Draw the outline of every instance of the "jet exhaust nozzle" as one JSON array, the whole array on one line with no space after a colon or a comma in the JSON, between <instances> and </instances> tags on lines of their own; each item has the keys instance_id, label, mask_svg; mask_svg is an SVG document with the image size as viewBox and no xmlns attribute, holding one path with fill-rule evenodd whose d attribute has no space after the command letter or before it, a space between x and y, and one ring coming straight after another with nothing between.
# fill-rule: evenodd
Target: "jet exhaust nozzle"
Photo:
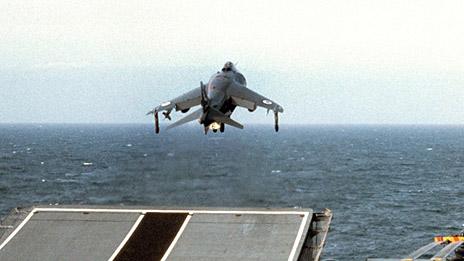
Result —
<instances>
[{"instance_id":1,"label":"jet exhaust nozzle","mask_svg":"<svg viewBox=\"0 0 464 261\"><path fill-rule=\"evenodd\" d=\"M245 128L244 127L243 125L227 116L221 112L213 108L209 108L208 117L210 119L216 121L214 122L222 123L241 129Z\"/></svg>"}]
</instances>

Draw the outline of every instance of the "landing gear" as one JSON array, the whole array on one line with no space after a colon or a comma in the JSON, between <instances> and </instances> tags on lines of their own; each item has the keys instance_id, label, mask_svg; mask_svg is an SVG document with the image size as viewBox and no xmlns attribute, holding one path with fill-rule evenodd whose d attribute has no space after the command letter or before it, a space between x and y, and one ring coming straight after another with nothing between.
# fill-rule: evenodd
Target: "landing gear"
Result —
<instances>
[{"instance_id":1,"label":"landing gear","mask_svg":"<svg viewBox=\"0 0 464 261\"><path fill-rule=\"evenodd\" d=\"M159 125L159 121L158 112L156 112L154 113L155 127L155 133L157 133L157 135L160 131Z\"/></svg>"},{"instance_id":2,"label":"landing gear","mask_svg":"<svg viewBox=\"0 0 464 261\"><path fill-rule=\"evenodd\" d=\"M217 129L213 129L213 132L216 133L217 131Z\"/></svg>"},{"instance_id":3,"label":"landing gear","mask_svg":"<svg viewBox=\"0 0 464 261\"><path fill-rule=\"evenodd\" d=\"M274 112L275 120L275 131L277 132L279 131L278 116L278 112L276 111Z\"/></svg>"},{"instance_id":4,"label":"landing gear","mask_svg":"<svg viewBox=\"0 0 464 261\"><path fill-rule=\"evenodd\" d=\"M220 132L223 133L225 129L225 125L226 124L222 123L220 125Z\"/></svg>"}]
</instances>

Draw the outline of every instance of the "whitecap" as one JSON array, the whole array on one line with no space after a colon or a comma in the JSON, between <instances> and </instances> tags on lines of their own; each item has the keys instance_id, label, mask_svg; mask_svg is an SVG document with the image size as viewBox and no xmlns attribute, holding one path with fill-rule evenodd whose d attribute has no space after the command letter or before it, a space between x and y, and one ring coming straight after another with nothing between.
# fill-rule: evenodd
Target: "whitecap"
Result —
<instances>
[{"instance_id":1,"label":"whitecap","mask_svg":"<svg viewBox=\"0 0 464 261\"><path fill-rule=\"evenodd\" d=\"M56 181L60 183L77 183L78 181L79 180L71 179L64 179L58 178L54 181Z\"/></svg>"},{"instance_id":2,"label":"whitecap","mask_svg":"<svg viewBox=\"0 0 464 261\"><path fill-rule=\"evenodd\" d=\"M83 161L82 166L91 166L94 164L91 162L84 162Z\"/></svg>"},{"instance_id":3,"label":"whitecap","mask_svg":"<svg viewBox=\"0 0 464 261\"><path fill-rule=\"evenodd\" d=\"M130 144L125 145L128 147L132 147L133 145L129 143Z\"/></svg>"},{"instance_id":4,"label":"whitecap","mask_svg":"<svg viewBox=\"0 0 464 261\"><path fill-rule=\"evenodd\" d=\"M281 173L281 170L272 170L271 173Z\"/></svg>"},{"instance_id":5,"label":"whitecap","mask_svg":"<svg viewBox=\"0 0 464 261\"><path fill-rule=\"evenodd\" d=\"M432 148L427 148L427 151L432 151L434 149Z\"/></svg>"}]
</instances>

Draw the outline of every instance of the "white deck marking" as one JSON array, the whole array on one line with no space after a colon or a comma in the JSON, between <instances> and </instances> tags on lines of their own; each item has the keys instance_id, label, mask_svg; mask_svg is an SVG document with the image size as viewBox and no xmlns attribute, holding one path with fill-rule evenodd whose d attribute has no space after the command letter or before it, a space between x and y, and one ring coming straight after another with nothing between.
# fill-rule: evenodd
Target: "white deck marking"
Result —
<instances>
[{"instance_id":1,"label":"white deck marking","mask_svg":"<svg viewBox=\"0 0 464 261\"><path fill-rule=\"evenodd\" d=\"M108 260L109 261L110 261L114 260L124 246L136 229L142 220L144 216L144 214L140 215L134 224L131 228L126 236L115 251L112 255Z\"/></svg>"},{"instance_id":2,"label":"white deck marking","mask_svg":"<svg viewBox=\"0 0 464 261\"><path fill-rule=\"evenodd\" d=\"M305 228L309 213L305 213L304 216L297 234L293 247L288 259L289 261L293 261L295 258L296 252Z\"/></svg>"},{"instance_id":3,"label":"white deck marking","mask_svg":"<svg viewBox=\"0 0 464 261\"><path fill-rule=\"evenodd\" d=\"M189 213L189 214L184 221L181 227L167 250L163 256L161 260L162 261L166 261L171 252L182 234L186 227L188 223L192 216L192 213Z\"/></svg>"},{"instance_id":4,"label":"white deck marking","mask_svg":"<svg viewBox=\"0 0 464 261\"><path fill-rule=\"evenodd\" d=\"M158 209L110 209L76 208L35 208L34 211L49 212L90 212L123 213L183 213L206 214L252 214L275 215L305 215L309 212L299 211L247 211L235 210L231 211L215 210L180 210Z\"/></svg>"},{"instance_id":5,"label":"white deck marking","mask_svg":"<svg viewBox=\"0 0 464 261\"><path fill-rule=\"evenodd\" d=\"M33 209L20 224L5 240L0 246L0 251L4 248L7 243L18 233L21 229L32 217L35 213L35 212Z\"/></svg>"}]
</instances>

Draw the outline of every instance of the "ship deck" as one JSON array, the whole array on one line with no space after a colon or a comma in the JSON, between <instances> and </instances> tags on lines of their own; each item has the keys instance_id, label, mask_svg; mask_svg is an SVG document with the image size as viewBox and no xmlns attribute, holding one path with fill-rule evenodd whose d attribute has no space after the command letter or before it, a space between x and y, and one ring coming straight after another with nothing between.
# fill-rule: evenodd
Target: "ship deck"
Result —
<instances>
[{"instance_id":1,"label":"ship deck","mask_svg":"<svg viewBox=\"0 0 464 261\"><path fill-rule=\"evenodd\" d=\"M0 228L0 260L185 260L319 260L332 216L331 212L327 210L322 213L316 213L309 209L203 209L197 208L179 209L175 208L147 207L47 206L38 206L25 209L14 209L2 222Z\"/></svg>"}]
</instances>

